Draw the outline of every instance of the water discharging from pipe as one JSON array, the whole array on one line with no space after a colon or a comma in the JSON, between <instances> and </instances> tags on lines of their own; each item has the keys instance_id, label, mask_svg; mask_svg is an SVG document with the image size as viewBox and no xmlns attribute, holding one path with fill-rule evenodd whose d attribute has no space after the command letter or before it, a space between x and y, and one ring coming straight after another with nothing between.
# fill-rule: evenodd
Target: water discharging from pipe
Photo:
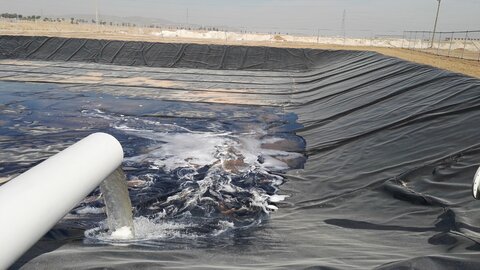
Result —
<instances>
[{"instance_id":1,"label":"water discharging from pipe","mask_svg":"<svg viewBox=\"0 0 480 270\"><path fill-rule=\"evenodd\" d=\"M113 238L120 239L130 239L134 237L134 230L132 212L132 206L127 187L125 174L123 170L120 166L101 183L100 188L103 195L106 211L108 228Z\"/></svg>"}]
</instances>

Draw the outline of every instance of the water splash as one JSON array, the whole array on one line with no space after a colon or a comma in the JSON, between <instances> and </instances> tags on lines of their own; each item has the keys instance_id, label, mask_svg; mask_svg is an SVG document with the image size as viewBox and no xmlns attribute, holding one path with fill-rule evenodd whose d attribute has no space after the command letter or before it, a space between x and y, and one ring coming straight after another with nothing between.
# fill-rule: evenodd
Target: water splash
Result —
<instances>
[{"instance_id":1,"label":"water splash","mask_svg":"<svg viewBox=\"0 0 480 270\"><path fill-rule=\"evenodd\" d=\"M96 223L96 227L85 232L87 243L98 243L148 245L161 245L162 241L170 239L217 239L237 231L256 227L266 219L272 211L278 210L286 196L277 194L280 186L284 181L282 173L291 169L301 168L306 158L302 153L305 148L305 141L290 130L294 127L295 117L264 113L261 118L250 116L244 119L235 119L209 120L200 125L197 119L192 121L179 118L167 119L121 115L97 110L88 110L81 112L93 118L108 119L111 128L126 139L123 144L126 155L123 165L127 175L133 209L134 238L124 239L120 229L119 235L110 233L108 220ZM78 208L75 212L86 217L96 213L90 207L97 209L104 205L96 199L98 195L93 194L90 201Z\"/></svg>"},{"instance_id":2,"label":"water splash","mask_svg":"<svg viewBox=\"0 0 480 270\"><path fill-rule=\"evenodd\" d=\"M104 201L106 210L108 229L114 239L129 239L134 238L134 227L132 213L132 205L130 200L124 171L120 166L101 183L100 188Z\"/></svg>"}]
</instances>

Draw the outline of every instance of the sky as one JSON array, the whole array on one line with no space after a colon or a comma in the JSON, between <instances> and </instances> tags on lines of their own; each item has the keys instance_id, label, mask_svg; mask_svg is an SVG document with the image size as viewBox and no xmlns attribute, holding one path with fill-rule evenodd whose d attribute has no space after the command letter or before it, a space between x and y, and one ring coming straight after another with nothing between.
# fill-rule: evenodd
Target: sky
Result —
<instances>
[{"instance_id":1,"label":"sky","mask_svg":"<svg viewBox=\"0 0 480 270\"><path fill-rule=\"evenodd\" d=\"M97 1L100 15L127 16L138 16L163 19L178 23L186 23L188 14L188 22L192 24L211 26L236 28L250 31L292 33L331 35L341 34L343 14L345 10L345 30L347 36L357 36L372 37L378 35L399 35L405 30L432 30L437 6L438 0L0 0L0 12L19 13L26 15L41 14L67 17L73 14L94 14ZM480 0L442 0L437 31L468 30L480 30Z\"/></svg>"}]
</instances>

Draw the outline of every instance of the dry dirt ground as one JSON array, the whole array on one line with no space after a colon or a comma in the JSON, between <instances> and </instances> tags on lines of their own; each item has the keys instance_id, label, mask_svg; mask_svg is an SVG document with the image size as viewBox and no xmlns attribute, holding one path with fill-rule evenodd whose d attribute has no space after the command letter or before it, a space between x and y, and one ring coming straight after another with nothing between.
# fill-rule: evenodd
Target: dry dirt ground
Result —
<instances>
[{"instance_id":1,"label":"dry dirt ground","mask_svg":"<svg viewBox=\"0 0 480 270\"><path fill-rule=\"evenodd\" d=\"M212 39L194 39L181 37L175 38L168 38L152 35L152 32L158 32L159 29L131 27L105 26L96 26L92 24L71 24L67 22L16 22L0 21L0 35L52 36L59 37L122 40L177 43L219 44L232 45L261 46L292 48L304 48L338 50L349 50L374 51L389 56L400 58L409 61L432 66L478 78L480 78L480 61L468 60L433 55L421 52L398 48L373 47L363 46L347 46L293 42L286 42L282 40L266 41L243 41Z\"/></svg>"}]
</instances>

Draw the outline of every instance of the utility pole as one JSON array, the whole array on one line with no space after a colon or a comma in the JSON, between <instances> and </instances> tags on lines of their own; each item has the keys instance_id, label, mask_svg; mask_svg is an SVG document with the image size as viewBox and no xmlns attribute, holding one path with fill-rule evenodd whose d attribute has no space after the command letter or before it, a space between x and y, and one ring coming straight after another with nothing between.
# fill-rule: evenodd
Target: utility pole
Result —
<instances>
[{"instance_id":1,"label":"utility pole","mask_svg":"<svg viewBox=\"0 0 480 270\"><path fill-rule=\"evenodd\" d=\"M95 18L97 19L95 19L97 30L98 28L99 23L98 8L98 0L95 0L95 5L96 3L95 10Z\"/></svg>"},{"instance_id":2,"label":"utility pole","mask_svg":"<svg viewBox=\"0 0 480 270\"><path fill-rule=\"evenodd\" d=\"M189 21L189 10L187 7L186 14L186 27L188 27Z\"/></svg>"},{"instance_id":3,"label":"utility pole","mask_svg":"<svg viewBox=\"0 0 480 270\"><path fill-rule=\"evenodd\" d=\"M341 30L344 41L344 45L345 45L346 33L346 11L344 8L343 12L342 21Z\"/></svg>"},{"instance_id":4,"label":"utility pole","mask_svg":"<svg viewBox=\"0 0 480 270\"><path fill-rule=\"evenodd\" d=\"M437 9L436 16L434 24L433 32L432 37L431 46L429 47L433 48L434 44L434 41L436 30L438 19L440 9L441 1L442 0L436 0L438 1L438 5Z\"/></svg>"}]
</instances>

